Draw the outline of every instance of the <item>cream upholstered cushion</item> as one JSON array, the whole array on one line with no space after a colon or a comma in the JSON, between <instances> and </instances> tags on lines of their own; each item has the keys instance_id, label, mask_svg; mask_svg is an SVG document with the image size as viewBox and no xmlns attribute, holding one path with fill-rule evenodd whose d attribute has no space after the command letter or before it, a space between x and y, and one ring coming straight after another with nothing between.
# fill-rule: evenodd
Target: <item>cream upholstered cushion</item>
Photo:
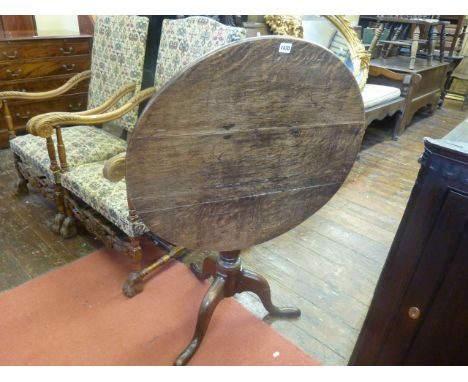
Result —
<instances>
[{"instance_id":1,"label":"cream upholstered cushion","mask_svg":"<svg viewBox=\"0 0 468 382\"><path fill-rule=\"evenodd\" d=\"M66 150L66 155L67 163L70 168L86 163L105 160L113 156L126 150L126 141L119 138L105 131L94 126L71 126L73 127L62 128L62 135ZM27 165L32 167L38 174L47 176L53 182L53 175L50 169L50 161L47 149L46 139L28 134L10 140L10 145L13 152L20 156L21 160ZM54 147L56 147L56 137L54 133L53 137L54 143Z\"/></svg>"},{"instance_id":2,"label":"cream upholstered cushion","mask_svg":"<svg viewBox=\"0 0 468 382\"><path fill-rule=\"evenodd\" d=\"M367 109L392 100L396 99L400 97L401 93L400 89L395 87L373 84L366 84L362 91L362 95L364 104L364 108Z\"/></svg>"},{"instance_id":3,"label":"cream upholstered cushion","mask_svg":"<svg viewBox=\"0 0 468 382\"><path fill-rule=\"evenodd\" d=\"M129 213L125 179L118 182L112 182L103 177L102 170L103 172L104 161L81 165L74 168L62 175L62 185L76 196L77 196L88 205L98 212L128 235L132 237L140 236L148 230L141 220L132 222L128 219Z\"/></svg>"}]
</instances>

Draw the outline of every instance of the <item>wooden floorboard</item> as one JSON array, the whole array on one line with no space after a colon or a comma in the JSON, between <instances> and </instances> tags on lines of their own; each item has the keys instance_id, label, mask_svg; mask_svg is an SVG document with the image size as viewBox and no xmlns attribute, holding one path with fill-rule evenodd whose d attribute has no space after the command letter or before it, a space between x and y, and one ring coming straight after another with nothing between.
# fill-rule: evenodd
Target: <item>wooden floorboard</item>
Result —
<instances>
[{"instance_id":1,"label":"wooden floorboard","mask_svg":"<svg viewBox=\"0 0 468 382\"><path fill-rule=\"evenodd\" d=\"M467 117L468 113L459 111L459 103L449 101L432 116L417 115L413 123L398 141L391 140L388 122L379 122L367 130L359 157L344 185L326 206L299 226L275 239L244 251L243 256L244 266L265 275L270 281L274 301L280 305L296 305L302 309L302 317L291 320L275 320L268 316L255 295L247 293L235 297L248 309L321 362L328 365L343 365L347 363L362 325L380 273L415 181L419 168L418 159L423 152L423 137L440 138ZM75 238L64 240L51 232L47 225L54 215L53 205L34 193L20 199L11 195L16 175L9 150L0 150L0 290L6 290L90 253L103 245L82 229ZM185 263L201 260L207 253L191 253L184 259ZM149 282L158 282L156 278Z\"/></svg>"}]
</instances>

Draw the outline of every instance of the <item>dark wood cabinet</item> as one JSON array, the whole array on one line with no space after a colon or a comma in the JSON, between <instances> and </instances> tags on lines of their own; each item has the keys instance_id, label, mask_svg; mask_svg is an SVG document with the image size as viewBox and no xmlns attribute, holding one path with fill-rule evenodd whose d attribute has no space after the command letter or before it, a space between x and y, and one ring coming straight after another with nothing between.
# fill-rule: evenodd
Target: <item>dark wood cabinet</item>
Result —
<instances>
[{"instance_id":1,"label":"dark wood cabinet","mask_svg":"<svg viewBox=\"0 0 468 382\"><path fill-rule=\"evenodd\" d=\"M350 361L350 365L468 365L468 119L442 140L425 139L425 151L421 160L421 168L401 223L375 291L374 297Z\"/></svg>"},{"instance_id":2,"label":"dark wood cabinet","mask_svg":"<svg viewBox=\"0 0 468 382\"><path fill-rule=\"evenodd\" d=\"M92 35L53 36L41 37L37 36L31 31L16 31L0 33L0 91L17 91L38 92L56 89L75 75L90 68L92 43ZM29 118L41 113L56 111L75 111L84 110L87 105L87 97L88 81L84 81L59 98L45 101L9 101L9 107L13 120L15 131L20 135L25 129L25 125ZM8 146L8 134L5 122L2 117L0 124L0 148Z\"/></svg>"}]
</instances>

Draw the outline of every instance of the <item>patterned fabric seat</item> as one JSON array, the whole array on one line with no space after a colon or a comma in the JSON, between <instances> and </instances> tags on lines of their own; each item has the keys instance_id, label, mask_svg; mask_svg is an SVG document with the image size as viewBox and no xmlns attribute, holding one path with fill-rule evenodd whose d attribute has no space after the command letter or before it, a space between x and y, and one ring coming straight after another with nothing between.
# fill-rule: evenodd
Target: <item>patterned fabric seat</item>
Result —
<instances>
[{"instance_id":1,"label":"patterned fabric seat","mask_svg":"<svg viewBox=\"0 0 468 382\"><path fill-rule=\"evenodd\" d=\"M67 162L70 168L86 163L105 160L114 156L126 150L126 141L123 140L101 129L91 126L75 126L61 129L64 142L67 148ZM28 135L19 136L10 141L10 145L13 152L20 156L24 164L32 167L35 172L40 175L45 175L53 182L53 175L50 169L50 161L46 145L43 138L27 134ZM54 144L57 138L53 134Z\"/></svg>"},{"instance_id":2,"label":"patterned fabric seat","mask_svg":"<svg viewBox=\"0 0 468 382\"><path fill-rule=\"evenodd\" d=\"M118 182L112 182L104 178L102 174L104 161L85 164L72 169L62 175L62 185L103 216L131 237L136 237L141 235L148 231L145 225L139 220L132 222L128 219L129 212L125 179Z\"/></svg>"}]
</instances>

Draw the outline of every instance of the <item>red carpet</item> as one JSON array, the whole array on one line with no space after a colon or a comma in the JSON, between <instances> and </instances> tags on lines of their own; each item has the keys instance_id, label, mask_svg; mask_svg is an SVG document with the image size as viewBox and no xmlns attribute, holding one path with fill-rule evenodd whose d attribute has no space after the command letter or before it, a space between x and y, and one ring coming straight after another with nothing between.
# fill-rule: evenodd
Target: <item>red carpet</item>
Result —
<instances>
[{"instance_id":1,"label":"red carpet","mask_svg":"<svg viewBox=\"0 0 468 382\"><path fill-rule=\"evenodd\" d=\"M209 284L198 281L184 265L175 262L147 283L143 292L130 300L121 294L121 285L129 269L129 265L125 257L109 250L100 250L71 264L35 279L0 295L0 365L170 365L191 339L196 321L199 304ZM220 303L213 317L205 339L189 365L318 365L313 359L253 315L231 298ZM145 252L155 252L150 248L145 248Z\"/></svg>"}]
</instances>

